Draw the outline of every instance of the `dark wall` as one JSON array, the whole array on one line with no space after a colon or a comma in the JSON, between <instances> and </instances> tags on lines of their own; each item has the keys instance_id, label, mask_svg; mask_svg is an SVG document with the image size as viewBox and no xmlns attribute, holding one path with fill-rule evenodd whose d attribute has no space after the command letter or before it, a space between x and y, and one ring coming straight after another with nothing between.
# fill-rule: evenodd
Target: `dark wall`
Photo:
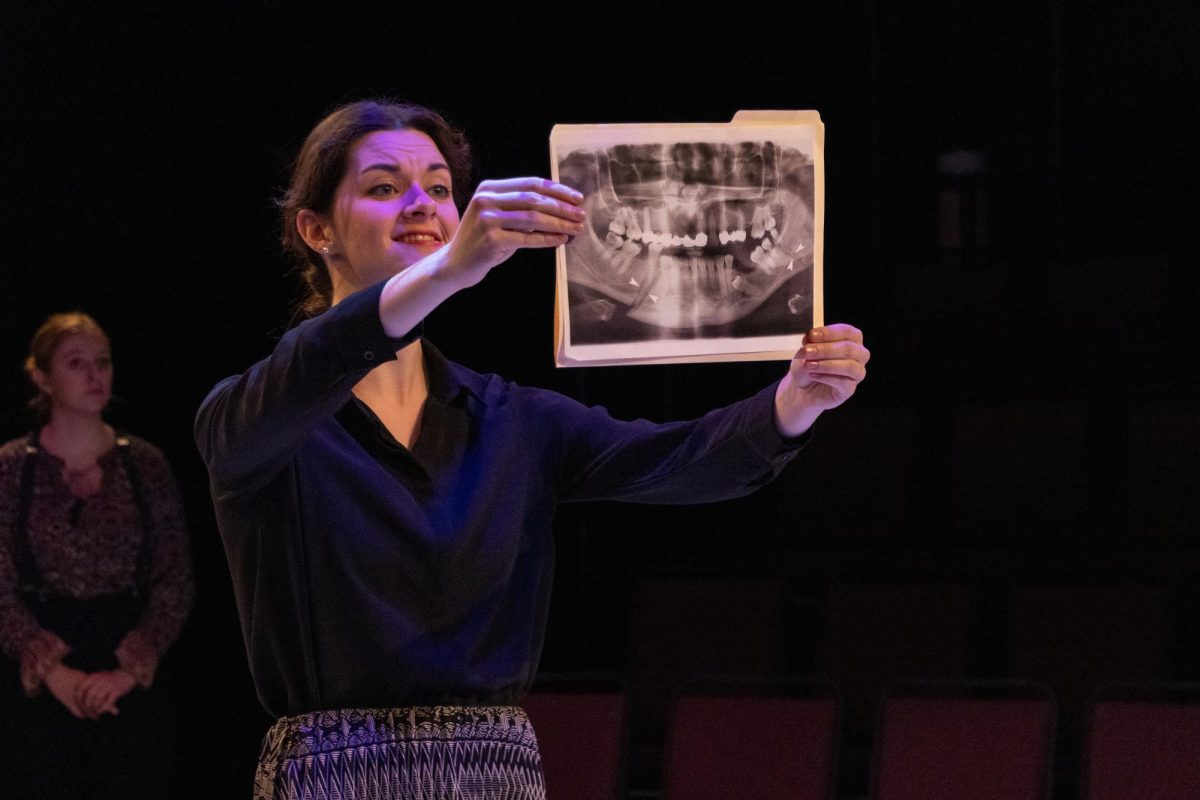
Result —
<instances>
[{"instance_id":1,"label":"dark wall","mask_svg":"<svg viewBox=\"0 0 1200 800\"><path fill-rule=\"evenodd\" d=\"M199 721L225 733L213 749L240 785L264 722L250 691L223 561L190 431L191 415L211 384L265 354L288 322L297 290L278 251L273 206L297 142L328 106L357 95L385 92L441 108L471 133L485 177L546 173L548 129L558 122L722 121L741 108L817 108L827 125L826 317L860 325L874 354L870 378L850 406L823 421L809 457L759 496L713 508L661 510L606 506L563 509L558 596L545 662L554 669L623 668L632 589L649 574L770 575L806 588L851 577L907 580L1151 582L1189 586L1199 560L1192 534L1200 513L1192 497L1200 440L1193 319L1197 301L1197 11L1184 0L1099 4L1070 0L890 3L840 2L667 8L576 2L548 11L517 6L356 4L299 11L269 2L165 3L142 9L59 2L8 9L1 36L0 215L0 418L5 439L24 429L21 363L32 329L51 311L81 306L98 317L114 339L119 400L113 417L166 449L185 491L201 588L197 612L175 654L174 675ZM526 382L554 387L627 416L685 417L748 393L776 377L782 364L554 370L551 364L552 257L528 252L434 314L427 331L452 358ZM986 155L987 243L965 257L938 249L939 154L962 146ZM815 639L790 645L798 669L818 664ZM1180 642L1181 677L1197 664Z\"/></svg>"}]
</instances>

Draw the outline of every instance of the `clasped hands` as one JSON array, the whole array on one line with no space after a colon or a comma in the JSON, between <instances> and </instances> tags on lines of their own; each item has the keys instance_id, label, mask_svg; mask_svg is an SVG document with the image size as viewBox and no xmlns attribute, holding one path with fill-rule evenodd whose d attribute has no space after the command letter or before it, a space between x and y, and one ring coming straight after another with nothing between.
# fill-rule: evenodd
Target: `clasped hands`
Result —
<instances>
[{"instance_id":1,"label":"clasped hands","mask_svg":"<svg viewBox=\"0 0 1200 800\"><path fill-rule=\"evenodd\" d=\"M45 677L44 683L53 696L76 718L95 720L105 713L120 714L116 703L136 686L136 682L130 674L120 669L87 673L60 664Z\"/></svg>"}]
</instances>

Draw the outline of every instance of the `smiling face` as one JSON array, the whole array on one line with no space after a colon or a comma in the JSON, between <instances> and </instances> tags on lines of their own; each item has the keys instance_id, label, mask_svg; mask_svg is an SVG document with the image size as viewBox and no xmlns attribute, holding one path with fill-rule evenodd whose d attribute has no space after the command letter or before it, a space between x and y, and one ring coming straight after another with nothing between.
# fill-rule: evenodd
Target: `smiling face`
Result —
<instances>
[{"instance_id":1,"label":"smiling face","mask_svg":"<svg viewBox=\"0 0 1200 800\"><path fill-rule=\"evenodd\" d=\"M459 215L453 199L451 173L442 154L428 134L412 129L376 131L362 138L349 155L346 170L338 189L327 225L332 243L326 258L331 267L334 301L396 274L446 245L458 227Z\"/></svg>"},{"instance_id":2,"label":"smiling face","mask_svg":"<svg viewBox=\"0 0 1200 800\"><path fill-rule=\"evenodd\" d=\"M85 330L67 335L58 346L51 357L48 369L34 369L33 378L43 393L48 396L52 414L67 413L89 415L99 415L111 400L113 369L109 343L102 334Z\"/></svg>"}]
</instances>

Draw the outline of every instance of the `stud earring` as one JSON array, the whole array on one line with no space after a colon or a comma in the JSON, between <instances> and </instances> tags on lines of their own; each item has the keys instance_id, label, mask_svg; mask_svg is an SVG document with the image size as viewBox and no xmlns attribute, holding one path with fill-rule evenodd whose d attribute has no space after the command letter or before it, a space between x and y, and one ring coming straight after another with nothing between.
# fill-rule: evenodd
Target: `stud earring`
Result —
<instances>
[{"instance_id":1,"label":"stud earring","mask_svg":"<svg viewBox=\"0 0 1200 800\"><path fill-rule=\"evenodd\" d=\"M330 254L330 248L328 245L324 245L320 247L320 252L326 255Z\"/></svg>"}]
</instances>

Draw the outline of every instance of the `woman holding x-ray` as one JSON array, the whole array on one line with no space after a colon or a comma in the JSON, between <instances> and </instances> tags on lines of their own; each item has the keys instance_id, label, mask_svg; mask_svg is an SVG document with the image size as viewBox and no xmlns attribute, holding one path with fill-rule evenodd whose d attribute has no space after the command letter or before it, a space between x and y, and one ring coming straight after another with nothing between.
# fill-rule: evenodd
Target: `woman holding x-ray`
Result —
<instances>
[{"instance_id":1,"label":"woman holding x-ray","mask_svg":"<svg viewBox=\"0 0 1200 800\"><path fill-rule=\"evenodd\" d=\"M813 330L781 381L748 399L688 423L621 422L560 395L473 372L448 359L419 334L422 319L449 296L476 284L520 248L556 248L584 228L581 194L539 177L485 182L468 192L469 151L463 135L428 108L367 100L338 108L318 124L302 146L283 205L285 247L299 259L309 288L305 321L286 333L271 356L217 385L199 410L196 427L233 576L247 651L261 701L279 720L264 739L255 796L277 798L315 797L319 786L396 798L543 798L536 738L518 701L535 676L544 633L553 565L552 519L558 502L597 499L674 503L706 502L745 494L770 481L801 447L815 418L853 395L869 357L856 328L836 324Z\"/></svg>"}]
</instances>

